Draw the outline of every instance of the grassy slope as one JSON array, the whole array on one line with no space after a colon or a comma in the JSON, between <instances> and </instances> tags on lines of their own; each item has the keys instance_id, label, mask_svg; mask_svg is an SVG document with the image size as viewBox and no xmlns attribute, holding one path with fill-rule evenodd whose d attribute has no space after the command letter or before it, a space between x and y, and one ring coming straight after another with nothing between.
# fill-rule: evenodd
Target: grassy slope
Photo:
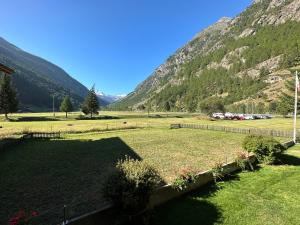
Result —
<instances>
[{"instance_id":1,"label":"grassy slope","mask_svg":"<svg viewBox=\"0 0 300 225\"><path fill-rule=\"evenodd\" d=\"M293 120L290 118L277 118L269 120L241 121L211 121L203 119L199 119L196 114L175 113L152 113L151 118L147 118L147 113L125 112L101 112L101 116L106 116L115 117L118 119L84 120L74 120L80 113L72 113L69 119L65 119L63 113L57 113L57 117L54 119L51 113L20 114L14 114L11 118L19 122L9 122L1 121L0 124L2 127L0 130L0 136L5 136L18 133L22 133L24 130L49 132L54 131L70 132L79 131L87 131L95 129L118 128L129 126L133 126L146 127L150 126L155 127L168 127L172 123L185 123L208 124L213 125L234 127L247 128L279 129L282 130L292 130L293 124ZM300 125L300 120L298 120L298 128ZM158 118L152 118L157 116L159 114ZM126 126L123 122L127 122Z\"/></svg>"},{"instance_id":2,"label":"grassy slope","mask_svg":"<svg viewBox=\"0 0 300 225\"><path fill-rule=\"evenodd\" d=\"M4 223L8 216L22 208L39 211L44 218L60 218L63 204L67 204L71 215L90 211L98 207L102 203L100 190L103 179L109 167L113 166L117 160L127 155L145 160L156 167L167 181L171 180L180 169L187 167L199 170L208 170L217 159L224 161L228 158L232 158L240 147L243 136L229 133L195 130L188 130L182 129L178 130L162 129L144 129L114 132L67 135L62 140L42 141L29 142L1 154L0 163L0 224Z\"/></svg>"},{"instance_id":3,"label":"grassy slope","mask_svg":"<svg viewBox=\"0 0 300 225\"><path fill-rule=\"evenodd\" d=\"M276 166L267 166L253 173L243 173L239 174L232 180L219 185L220 189L217 189L213 186L209 186L203 190L188 196L172 202L158 209L158 215L155 224L164 225L190 225L199 224L208 225L212 224L261 225L271 225L275 224L280 225L295 225L300 224L300 220L299 216L300 208L299 204L300 198L299 182L300 178L300 146L296 146L289 151L289 155L286 155L283 161L288 165Z\"/></svg>"}]
</instances>

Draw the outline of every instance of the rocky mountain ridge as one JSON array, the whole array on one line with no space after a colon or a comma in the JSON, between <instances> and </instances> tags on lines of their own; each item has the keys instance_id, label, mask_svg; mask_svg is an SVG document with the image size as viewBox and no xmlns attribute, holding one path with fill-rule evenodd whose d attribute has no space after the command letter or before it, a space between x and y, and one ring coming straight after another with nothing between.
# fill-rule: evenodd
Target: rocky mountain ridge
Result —
<instances>
[{"instance_id":1,"label":"rocky mountain ridge","mask_svg":"<svg viewBox=\"0 0 300 225\"><path fill-rule=\"evenodd\" d=\"M186 106L186 91L191 85L189 80L197 78L200 83L205 79L207 71L221 70L222 69L230 74L231 79L236 80L238 77L242 82L248 79L252 79L250 83L259 82L264 89L262 92L268 92L271 80L281 83L280 88L285 79L274 78L275 74L286 68L282 68L282 61L291 55L291 49L288 54L283 47L277 47L281 43L285 43L285 41L276 40L276 36L272 36L271 32L279 32L280 37L283 32L290 33L289 27L297 27L300 20L300 0L256 0L243 12L234 18L223 18L213 25L195 35L193 39L184 46L178 50L153 72L153 74L143 82L131 93L125 98L117 104L112 106L121 109L136 109L145 107L148 105L155 109L163 108L162 98L170 99L172 109L177 111L176 105L185 105L179 109L184 111L188 110ZM230 100L226 99L226 104L235 104L243 100L244 96L239 99L234 97ZM268 55L264 53L263 49L258 48L259 43L255 44L258 38L262 41ZM252 90L247 93L249 99L257 99L256 93ZM262 70L264 70L268 73L263 82L259 81ZM210 96L202 94L198 96L194 93L199 101ZM272 38L269 45L268 40L263 39L267 37ZM273 100L266 97L264 101L269 102ZM254 58L256 52L261 54ZM279 90L272 89L274 93ZM276 47L268 46L274 44ZM293 44L298 44L295 40Z\"/></svg>"}]
</instances>

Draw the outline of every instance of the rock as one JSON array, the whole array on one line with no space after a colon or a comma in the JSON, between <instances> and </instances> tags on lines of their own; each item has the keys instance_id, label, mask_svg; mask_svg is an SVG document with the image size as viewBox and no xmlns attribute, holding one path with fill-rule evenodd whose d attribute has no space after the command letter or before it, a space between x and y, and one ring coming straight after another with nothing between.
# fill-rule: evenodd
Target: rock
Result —
<instances>
[{"instance_id":1,"label":"rock","mask_svg":"<svg viewBox=\"0 0 300 225\"><path fill-rule=\"evenodd\" d=\"M249 48L248 46L244 46L239 48L238 48L233 51L230 52L224 56L220 63L215 62L211 62L207 67L209 69L215 69L221 67L222 67L228 70L230 69L234 62L235 57L243 62L245 62L244 58L242 58L242 54L245 50Z\"/></svg>"},{"instance_id":2,"label":"rock","mask_svg":"<svg viewBox=\"0 0 300 225\"><path fill-rule=\"evenodd\" d=\"M275 57L274 57L267 60L261 63L256 66L256 69L260 69L259 70L263 68L267 69L271 72L272 72L276 71L279 67L279 64L282 57L282 55L280 55Z\"/></svg>"},{"instance_id":3,"label":"rock","mask_svg":"<svg viewBox=\"0 0 300 225\"><path fill-rule=\"evenodd\" d=\"M251 35L255 35L256 32L255 32L254 28L246 28L239 36L239 38L242 38L247 37Z\"/></svg>"},{"instance_id":4,"label":"rock","mask_svg":"<svg viewBox=\"0 0 300 225\"><path fill-rule=\"evenodd\" d=\"M272 0L271 3L270 3L268 8L267 11L269 11L274 8L281 6L282 4L286 2L286 0Z\"/></svg>"},{"instance_id":5,"label":"rock","mask_svg":"<svg viewBox=\"0 0 300 225\"><path fill-rule=\"evenodd\" d=\"M268 8L264 14L260 15L261 16L257 19L253 21L252 25L258 24L259 25L279 25L284 23L288 21L288 20L295 21L300 21L300 0L295 0L290 3L287 4L286 0L272 0L269 5ZM276 12L276 13L272 12L273 8L274 10L275 8L279 8Z\"/></svg>"}]
</instances>

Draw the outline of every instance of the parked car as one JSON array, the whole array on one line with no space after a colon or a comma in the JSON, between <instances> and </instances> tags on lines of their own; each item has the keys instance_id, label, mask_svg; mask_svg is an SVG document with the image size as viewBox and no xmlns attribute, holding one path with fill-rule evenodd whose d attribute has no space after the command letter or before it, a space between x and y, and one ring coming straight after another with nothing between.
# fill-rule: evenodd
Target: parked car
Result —
<instances>
[{"instance_id":1,"label":"parked car","mask_svg":"<svg viewBox=\"0 0 300 225\"><path fill-rule=\"evenodd\" d=\"M237 115L238 119L239 120L245 120L245 115L243 114L239 114Z\"/></svg>"},{"instance_id":2,"label":"parked car","mask_svg":"<svg viewBox=\"0 0 300 225\"><path fill-rule=\"evenodd\" d=\"M224 119L225 117L223 113L213 113L212 116L213 118L218 119Z\"/></svg>"},{"instance_id":3,"label":"parked car","mask_svg":"<svg viewBox=\"0 0 300 225\"><path fill-rule=\"evenodd\" d=\"M225 119L229 119L230 120L234 118L234 114L229 112L226 112L224 116L225 116Z\"/></svg>"},{"instance_id":4,"label":"parked car","mask_svg":"<svg viewBox=\"0 0 300 225\"><path fill-rule=\"evenodd\" d=\"M245 115L245 120L254 120L255 119L253 115Z\"/></svg>"},{"instance_id":5,"label":"parked car","mask_svg":"<svg viewBox=\"0 0 300 225\"><path fill-rule=\"evenodd\" d=\"M266 119L270 119L274 116L268 114L267 116L266 114Z\"/></svg>"}]
</instances>

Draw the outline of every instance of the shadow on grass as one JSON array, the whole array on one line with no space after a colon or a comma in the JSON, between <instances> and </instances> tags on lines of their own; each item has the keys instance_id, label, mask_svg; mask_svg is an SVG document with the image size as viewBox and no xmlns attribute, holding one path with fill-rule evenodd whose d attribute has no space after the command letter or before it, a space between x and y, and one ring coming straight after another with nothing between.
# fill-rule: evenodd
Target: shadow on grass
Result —
<instances>
[{"instance_id":1,"label":"shadow on grass","mask_svg":"<svg viewBox=\"0 0 300 225\"><path fill-rule=\"evenodd\" d=\"M121 139L117 137L97 140L37 140L31 140L21 145L1 153L0 168L0 176L2 181L0 183L0 224L6 224L9 217L16 213L21 209L28 210L37 210L40 214L40 218L44 225L51 224L57 224L61 221L63 205L67 205L68 209L71 213L70 217L78 216L97 209L103 204L101 189L108 171L113 167L119 159L123 159L127 156L139 160L143 159ZM82 206L78 206L81 202L87 202Z\"/></svg>"},{"instance_id":2,"label":"shadow on grass","mask_svg":"<svg viewBox=\"0 0 300 225\"><path fill-rule=\"evenodd\" d=\"M12 122L26 122L41 121L56 121L60 120L56 118L44 117L19 117L21 118L11 119L9 120Z\"/></svg>"},{"instance_id":3,"label":"shadow on grass","mask_svg":"<svg viewBox=\"0 0 300 225\"><path fill-rule=\"evenodd\" d=\"M204 225L212 225L217 222L221 221L222 214L220 210L213 204L205 200L201 200L194 198L190 197L186 197L180 201L173 201L168 204L161 207L157 209L156 214L153 219L153 225L195 225L199 224Z\"/></svg>"},{"instance_id":4,"label":"shadow on grass","mask_svg":"<svg viewBox=\"0 0 300 225\"><path fill-rule=\"evenodd\" d=\"M156 208L156 215L153 220L153 225L193 225L197 224L206 225L212 225L218 222L222 222L222 212L220 208L212 203L206 200L208 198L217 194L218 191L222 190L224 186L224 182L237 181L241 179L238 172L225 176L216 183L212 182L200 188L200 189L187 194L179 198L169 202L160 207Z\"/></svg>"},{"instance_id":5,"label":"shadow on grass","mask_svg":"<svg viewBox=\"0 0 300 225\"><path fill-rule=\"evenodd\" d=\"M107 120L120 119L120 117L114 116L97 116L92 118L83 116L79 116L81 117L77 117L76 120Z\"/></svg>"},{"instance_id":6,"label":"shadow on grass","mask_svg":"<svg viewBox=\"0 0 300 225\"><path fill-rule=\"evenodd\" d=\"M163 116L158 114L154 114L156 115L149 115L149 118L163 118Z\"/></svg>"},{"instance_id":7,"label":"shadow on grass","mask_svg":"<svg viewBox=\"0 0 300 225\"><path fill-rule=\"evenodd\" d=\"M281 165L279 164L288 165L299 166L300 164L300 158L289 154L281 154L278 160L280 162L276 164L278 164Z\"/></svg>"}]
</instances>

